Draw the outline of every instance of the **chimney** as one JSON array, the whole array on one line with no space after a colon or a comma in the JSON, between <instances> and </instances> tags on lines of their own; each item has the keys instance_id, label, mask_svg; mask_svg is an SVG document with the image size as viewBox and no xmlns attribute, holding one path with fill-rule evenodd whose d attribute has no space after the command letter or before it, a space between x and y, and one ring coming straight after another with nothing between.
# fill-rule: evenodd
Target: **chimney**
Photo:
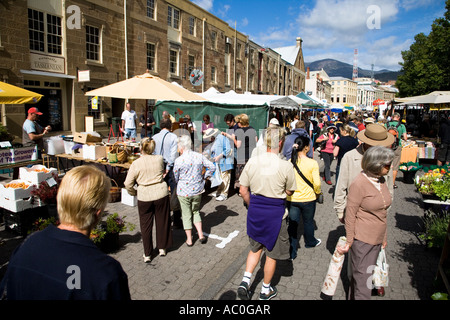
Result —
<instances>
[{"instance_id":1,"label":"chimney","mask_svg":"<svg viewBox=\"0 0 450 320\"><path fill-rule=\"evenodd\" d=\"M306 79L310 79L310 67L307 67L307 74Z\"/></svg>"},{"instance_id":2,"label":"chimney","mask_svg":"<svg viewBox=\"0 0 450 320\"><path fill-rule=\"evenodd\" d=\"M296 47L302 47L302 43L303 41L301 37L297 37L296 40Z\"/></svg>"}]
</instances>

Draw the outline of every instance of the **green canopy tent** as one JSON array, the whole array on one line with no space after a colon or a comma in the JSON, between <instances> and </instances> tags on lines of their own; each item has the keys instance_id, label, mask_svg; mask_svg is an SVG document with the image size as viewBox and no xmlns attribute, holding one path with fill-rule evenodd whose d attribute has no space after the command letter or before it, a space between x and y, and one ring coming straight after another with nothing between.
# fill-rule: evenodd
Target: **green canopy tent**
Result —
<instances>
[{"instance_id":1,"label":"green canopy tent","mask_svg":"<svg viewBox=\"0 0 450 320\"><path fill-rule=\"evenodd\" d=\"M158 101L155 106L155 109L153 115L157 125L155 126L159 127L159 123L162 118L163 111L168 111L171 115L175 117L176 121L188 114L196 125L198 133L201 131L201 124L203 121L203 117L206 113L209 115L212 123L214 123L214 127L222 131L226 131L228 128L224 120L225 115L229 113L235 115L244 113L248 115L250 120L250 126L254 128L258 133L267 126L269 106L265 103L257 105L224 104L207 101L192 101L188 102L174 101Z\"/></svg>"}]
</instances>

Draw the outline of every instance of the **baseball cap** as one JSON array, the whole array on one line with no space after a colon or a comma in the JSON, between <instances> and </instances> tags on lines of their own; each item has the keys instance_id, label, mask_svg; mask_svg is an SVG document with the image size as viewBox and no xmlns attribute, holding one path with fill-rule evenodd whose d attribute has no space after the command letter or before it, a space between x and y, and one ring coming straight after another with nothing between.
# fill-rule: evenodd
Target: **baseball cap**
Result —
<instances>
[{"instance_id":1,"label":"baseball cap","mask_svg":"<svg viewBox=\"0 0 450 320\"><path fill-rule=\"evenodd\" d=\"M33 107L28 110L28 114L36 114L41 115L44 113L39 112L39 110L37 108Z\"/></svg>"}]
</instances>

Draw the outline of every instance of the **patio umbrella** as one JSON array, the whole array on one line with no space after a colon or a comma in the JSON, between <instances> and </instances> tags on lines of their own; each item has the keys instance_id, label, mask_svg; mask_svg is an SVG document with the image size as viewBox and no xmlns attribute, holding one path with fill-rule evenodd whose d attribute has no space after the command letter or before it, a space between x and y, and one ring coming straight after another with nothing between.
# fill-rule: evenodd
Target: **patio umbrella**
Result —
<instances>
[{"instance_id":1,"label":"patio umbrella","mask_svg":"<svg viewBox=\"0 0 450 320\"><path fill-rule=\"evenodd\" d=\"M381 99L376 99L373 103L374 106L378 106L385 103L385 101Z\"/></svg>"},{"instance_id":2,"label":"patio umbrella","mask_svg":"<svg viewBox=\"0 0 450 320\"><path fill-rule=\"evenodd\" d=\"M37 103L44 96L42 95L22 88L0 81L0 104L26 104Z\"/></svg>"},{"instance_id":3,"label":"patio umbrella","mask_svg":"<svg viewBox=\"0 0 450 320\"><path fill-rule=\"evenodd\" d=\"M147 73L109 85L90 91L85 94L87 96L96 96L129 99L144 99L184 101L206 101L206 99L188 90L157 77Z\"/></svg>"}]
</instances>

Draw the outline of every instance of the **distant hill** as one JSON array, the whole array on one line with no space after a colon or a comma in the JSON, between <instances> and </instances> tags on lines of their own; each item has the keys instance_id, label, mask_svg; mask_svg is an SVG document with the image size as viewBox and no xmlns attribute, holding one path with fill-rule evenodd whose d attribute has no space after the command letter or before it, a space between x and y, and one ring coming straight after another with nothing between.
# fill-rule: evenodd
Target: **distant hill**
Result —
<instances>
[{"instance_id":1,"label":"distant hill","mask_svg":"<svg viewBox=\"0 0 450 320\"><path fill-rule=\"evenodd\" d=\"M353 74L353 65L345 63L332 59L324 59L312 62L305 62L305 68L309 67L311 71L317 71L323 68L327 73L331 77L337 77L339 76L351 79ZM392 71L384 69L379 71L374 71L374 75L375 79L383 82L387 82L391 80L397 80L398 75L401 75L400 71ZM358 67L358 77L371 77L371 70L365 70Z\"/></svg>"}]
</instances>

